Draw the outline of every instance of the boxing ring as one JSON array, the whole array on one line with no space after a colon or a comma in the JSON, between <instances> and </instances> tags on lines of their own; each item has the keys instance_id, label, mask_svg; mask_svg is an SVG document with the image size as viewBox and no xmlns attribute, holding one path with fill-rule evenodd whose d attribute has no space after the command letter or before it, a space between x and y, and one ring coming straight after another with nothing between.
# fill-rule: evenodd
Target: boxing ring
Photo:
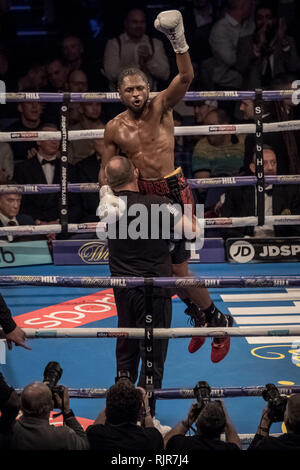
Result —
<instances>
[{"instance_id":1,"label":"boxing ring","mask_svg":"<svg viewBox=\"0 0 300 470\"><path fill-rule=\"evenodd\" d=\"M0 271L1 292L11 310L18 325L24 328L31 351L15 348L7 354L1 369L7 381L19 391L29 382L42 379L43 369L49 361L58 361L64 370L61 382L69 388L72 408L84 427L91 424L103 407L106 389L115 382L115 342L107 339L123 335L129 338L144 338L146 330L116 328L117 320L112 291L113 286L126 288L144 284L150 295L152 286L161 285L165 287L204 286L209 289L212 300L221 311L233 315L236 324L231 328L187 328L184 305L177 297L173 297L173 311L172 328L165 330L148 329L151 338L170 337L162 390L149 389L157 398L157 416L162 423L172 426L185 417L193 397L193 388L199 380L206 380L212 388L212 397L223 397L230 417L245 444L256 431L264 404L261 395L265 383L275 383L284 394L299 393L300 339L300 318L297 314L300 297L300 271L298 263L238 264L219 264L193 264L191 268L196 278L110 278L108 266L58 266L54 265L15 267ZM97 223L68 224L67 192L99 191L98 184L67 184L68 141L85 138L92 139L103 137L103 130L67 131L68 103L75 101L118 101L118 93L58 94L35 93L6 94L7 102L38 101L61 103L61 132L0 133L0 141L45 140L62 140L61 185L13 185L13 191L25 194L61 192L61 225L0 227L0 235L24 235L58 233L78 233L95 232ZM221 126L192 126L175 128L175 135L205 135L209 133L255 133L257 146L257 163L262 154L263 131L273 132L300 129L300 121L263 124L261 110L256 110L256 124ZM255 185L261 189L266 181L271 184L296 184L300 182L300 175L263 176L263 166L258 166L257 176L189 180L190 187L209 187ZM204 219L204 227L219 227L272 224L300 225L300 216L264 216L264 199L258 196L257 217L218 219ZM268 92L189 92L185 100L228 99L253 99L261 109L262 100L284 100L294 92L285 90ZM210 337L232 335L230 351L224 360L217 364L210 363ZM193 356L187 352L188 339L195 334L208 337L205 345ZM281 432L281 423L274 423L271 432ZM12 185L0 187L1 192L11 192Z\"/></svg>"}]
</instances>

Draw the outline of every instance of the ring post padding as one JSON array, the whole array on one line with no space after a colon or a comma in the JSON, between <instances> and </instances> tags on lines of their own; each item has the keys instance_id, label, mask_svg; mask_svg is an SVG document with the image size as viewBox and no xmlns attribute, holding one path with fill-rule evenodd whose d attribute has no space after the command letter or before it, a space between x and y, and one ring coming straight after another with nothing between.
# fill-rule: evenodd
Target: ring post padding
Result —
<instances>
[{"instance_id":1,"label":"ring post padding","mask_svg":"<svg viewBox=\"0 0 300 470\"><path fill-rule=\"evenodd\" d=\"M264 188L265 188L264 175L263 145L263 107L262 90L258 88L255 92L254 111L255 121L256 125L255 142L255 153L256 157L255 164L255 172L257 179L257 208L258 226L263 226L265 222L265 207Z\"/></svg>"},{"instance_id":2,"label":"ring post padding","mask_svg":"<svg viewBox=\"0 0 300 470\"><path fill-rule=\"evenodd\" d=\"M63 101L60 110L60 119L61 141L61 150L60 183L60 220L62 228L62 233L67 234L68 232L68 221L69 217L68 206L68 151L69 147L68 128L68 117L70 97L70 93L64 93L63 97Z\"/></svg>"}]
</instances>

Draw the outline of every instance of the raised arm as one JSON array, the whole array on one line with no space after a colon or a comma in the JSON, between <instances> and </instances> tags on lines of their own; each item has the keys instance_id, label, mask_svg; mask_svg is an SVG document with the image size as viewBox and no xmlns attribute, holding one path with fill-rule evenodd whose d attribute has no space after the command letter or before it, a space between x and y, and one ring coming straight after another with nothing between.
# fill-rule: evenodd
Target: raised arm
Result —
<instances>
[{"instance_id":1,"label":"raised arm","mask_svg":"<svg viewBox=\"0 0 300 470\"><path fill-rule=\"evenodd\" d=\"M178 74L171 82L167 89L162 92L162 97L166 108L173 108L179 101L183 99L194 77L194 72L189 53L188 51L189 47L186 42L184 31L183 19L181 13L177 10L171 10L160 13L157 17L154 24L157 29L165 34L169 39L176 54L176 61L178 69Z\"/></svg>"}]
</instances>

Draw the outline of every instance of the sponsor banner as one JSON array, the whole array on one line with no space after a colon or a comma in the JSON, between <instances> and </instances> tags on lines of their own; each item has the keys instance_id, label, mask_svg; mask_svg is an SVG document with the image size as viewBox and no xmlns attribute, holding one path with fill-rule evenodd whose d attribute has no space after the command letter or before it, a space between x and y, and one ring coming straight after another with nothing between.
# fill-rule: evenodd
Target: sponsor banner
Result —
<instances>
[{"instance_id":1,"label":"sponsor banner","mask_svg":"<svg viewBox=\"0 0 300 470\"><path fill-rule=\"evenodd\" d=\"M53 241L53 260L55 265L72 265L95 264L108 264L109 256L107 244L100 240L95 239L93 240L57 240ZM192 243L189 244L191 251L190 263L218 263L225 262L224 244L223 239L212 239L209 238L204 240L203 248L199 249Z\"/></svg>"},{"instance_id":2,"label":"sponsor banner","mask_svg":"<svg viewBox=\"0 0 300 470\"><path fill-rule=\"evenodd\" d=\"M35 328L39 329L60 328L74 328L82 326L117 315L116 306L112 289L108 289L86 296L74 299L58 304L47 307L22 314L14 317L14 320L20 328Z\"/></svg>"},{"instance_id":3,"label":"sponsor banner","mask_svg":"<svg viewBox=\"0 0 300 470\"><path fill-rule=\"evenodd\" d=\"M271 262L287 262L300 261L300 238L292 237L283 239L281 238L257 239L253 238L241 239L228 239L226 242L226 252L227 260L232 263L248 263Z\"/></svg>"},{"instance_id":4,"label":"sponsor banner","mask_svg":"<svg viewBox=\"0 0 300 470\"><path fill-rule=\"evenodd\" d=\"M51 264L53 263L51 255L46 241L42 241L14 242L8 243L10 242L0 241L0 268L14 267L19 266L34 265Z\"/></svg>"},{"instance_id":5,"label":"sponsor banner","mask_svg":"<svg viewBox=\"0 0 300 470\"><path fill-rule=\"evenodd\" d=\"M96 264L108 264L108 247L106 243L97 239L92 240L57 240L53 241L53 260L55 265L73 265Z\"/></svg>"}]
</instances>

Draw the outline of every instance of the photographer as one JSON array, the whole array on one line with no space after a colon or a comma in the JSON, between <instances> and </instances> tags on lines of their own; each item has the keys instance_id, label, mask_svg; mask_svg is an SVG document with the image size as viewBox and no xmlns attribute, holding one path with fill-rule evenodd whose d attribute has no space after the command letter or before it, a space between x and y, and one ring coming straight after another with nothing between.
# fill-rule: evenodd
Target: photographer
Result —
<instances>
[{"instance_id":1,"label":"photographer","mask_svg":"<svg viewBox=\"0 0 300 470\"><path fill-rule=\"evenodd\" d=\"M69 406L69 396L67 387L59 386L63 394L52 393L48 385L44 382L35 382L26 386L21 395L21 406L22 416L15 424L12 433L10 444L10 448L16 450L85 450L89 449L87 438L83 429L75 417ZM50 411L54 409L54 399L55 401L55 408L61 409L64 422L64 426L55 427L49 424Z\"/></svg>"},{"instance_id":2,"label":"photographer","mask_svg":"<svg viewBox=\"0 0 300 470\"><path fill-rule=\"evenodd\" d=\"M154 426L146 393L144 389L139 387L136 388L130 379L124 377L118 379L116 383L109 388L106 397L106 407L98 416L93 425L89 426L86 431L90 446L92 450L108 452L132 452L136 453L157 452L162 451L164 447L162 435Z\"/></svg>"},{"instance_id":3,"label":"photographer","mask_svg":"<svg viewBox=\"0 0 300 470\"><path fill-rule=\"evenodd\" d=\"M268 404L263 410L259 425L255 436L247 450L278 450L300 450L300 395L294 394L287 398L280 396L278 389L272 384L268 384L272 386L271 393L270 395L267 388L265 394ZM278 437L269 436L269 433L272 423L284 421L286 427L287 433L283 434Z\"/></svg>"},{"instance_id":4,"label":"photographer","mask_svg":"<svg viewBox=\"0 0 300 470\"><path fill-rule=\"evenodd\" d=\"M236 431L230 420L224 405L220 400L210 401L210 386L205 382L199 382L194 390L198 403L192 405L185 420L180 422L170 431L165 435L164 440L167 453L180 453L196 451L233 450L238 450L242 448L240 440ZM186 433L192 428L196 434L192 436L186 436ZM226 442L220 439L221 433L225 433ZM196 425L196 431L192 427L194 422Z\"/></svg>"}]
</instances>

